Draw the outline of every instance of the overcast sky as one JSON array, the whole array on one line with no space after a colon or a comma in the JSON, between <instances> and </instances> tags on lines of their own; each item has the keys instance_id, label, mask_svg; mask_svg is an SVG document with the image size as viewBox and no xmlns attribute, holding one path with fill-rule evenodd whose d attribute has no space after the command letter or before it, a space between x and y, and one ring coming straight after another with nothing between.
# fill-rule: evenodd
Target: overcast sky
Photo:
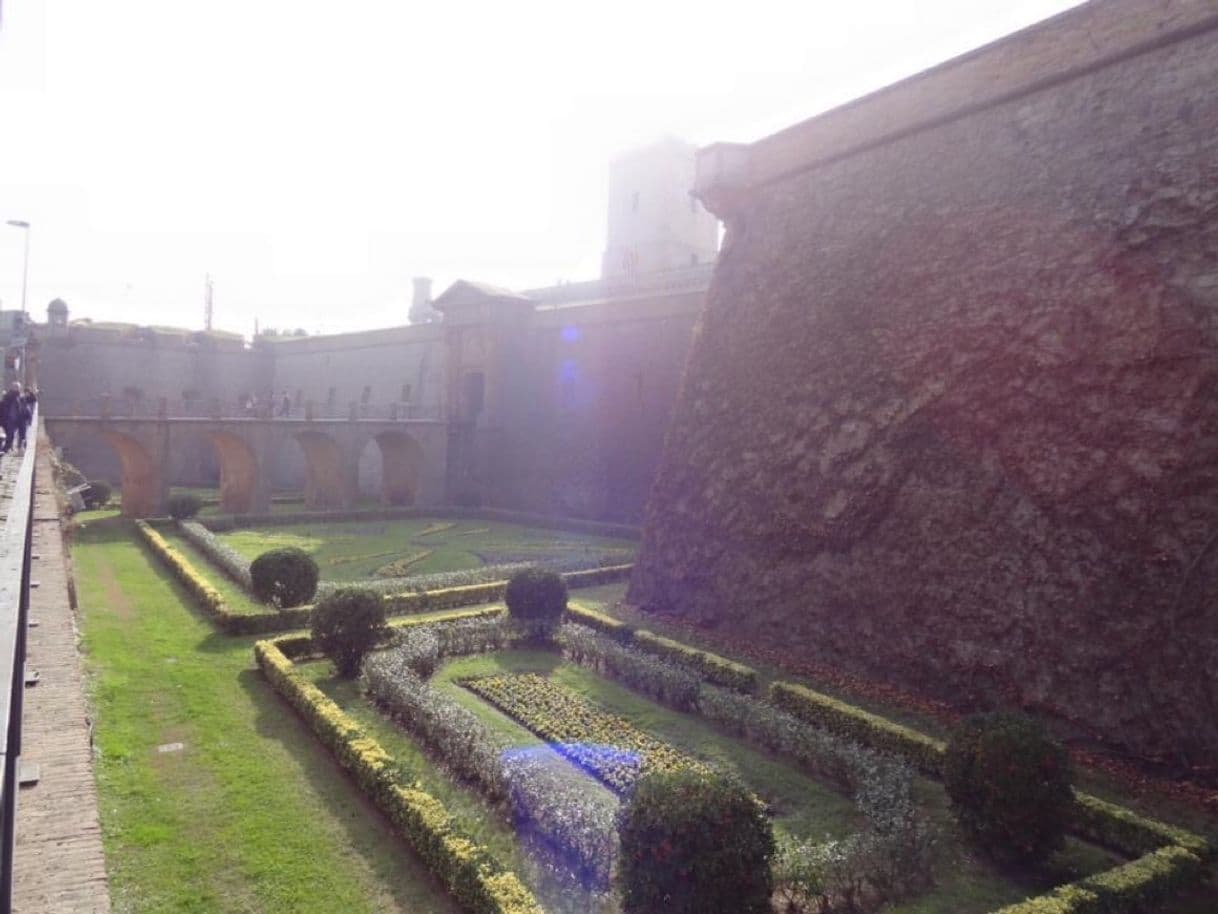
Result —
<instances>
[{"instance_id":1,"label":"overcast sky","mask_svg":"<svg viewBox=\"0 0 1218 914\"><path fill-rule=\"evenodd\" d=\"M41 321L51 297L67 299L74 317L202 327L204 275L213 274L217 327L251 333L254 324L329 332L406 323L412 275L434 276L437 292L462 277L518 288L596 277L604 241L607 163L614 154L669 132L695 142L750 141L1074 5L1076 0L859 0L850 3L686 0L411 2L375 0L0 0L0 301L6 309L21 307L22 231L1 224L12 218L31 222L28 309Z\"/></svg>"}]
</instances>

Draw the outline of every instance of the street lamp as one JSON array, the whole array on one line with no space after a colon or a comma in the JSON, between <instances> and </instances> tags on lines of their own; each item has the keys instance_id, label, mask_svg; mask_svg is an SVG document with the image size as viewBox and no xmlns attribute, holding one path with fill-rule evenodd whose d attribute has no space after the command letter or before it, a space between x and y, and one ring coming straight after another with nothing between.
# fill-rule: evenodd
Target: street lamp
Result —
<instances>
[{"instance_id":1,"label":"street lamp","mask_svg":"<svg viewBox=\"0 0 1218 914\"><path fill-rule=\"evenodd\" d=\"M29 235L30 225L28 222L20 220L8 220L7 224L13 227L22 229L24 232L24 253L21 309L24 316L27 309L26 299L28 276L29 248Z\"/></svg>"}]
</instances>

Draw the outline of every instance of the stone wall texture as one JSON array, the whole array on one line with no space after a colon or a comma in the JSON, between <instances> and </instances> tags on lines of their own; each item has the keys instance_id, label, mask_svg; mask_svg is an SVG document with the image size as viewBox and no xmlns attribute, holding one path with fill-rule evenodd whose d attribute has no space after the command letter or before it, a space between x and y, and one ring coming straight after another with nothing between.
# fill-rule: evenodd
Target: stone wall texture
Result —
<instances>
[{"instance_id":1,"label":"stone wall texture","mask_svg":"<svg viewBox=\"0 0 1218 914\"><path fill-rule=\"evenodd\" d=\"M630 598L651 611L676 615L935 695L964 708L1019 705L1055 717L1069 734L1122 747L1141 756L1216 763L1218 748L1218 94L1218 30L1200 27L1093 68L749 186L728 214L728 237L698 330L651 499ZM1117 4L1165 20L1180 3ZM1189 7L1218 14L1213 2Z\"/></svg>"}]
</instances>

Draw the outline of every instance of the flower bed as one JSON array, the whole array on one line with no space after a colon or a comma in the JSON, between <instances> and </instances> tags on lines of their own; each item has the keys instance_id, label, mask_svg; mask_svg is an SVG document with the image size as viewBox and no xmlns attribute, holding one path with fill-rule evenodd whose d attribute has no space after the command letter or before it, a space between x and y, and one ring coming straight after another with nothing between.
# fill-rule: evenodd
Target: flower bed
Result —
<instances>
[{"instance_id":1,"label":"flower bed","mask_svg":"<svg viewBox=\"0 0 1218 914\"><path fill-rule=\"evenodd\" d=\"M461 681L464 686L552 744L560 752L619 794L627 792L641 774L651 770L706 769L703 764L683 754L618 717L599 710L576 693L539 675L525 674L477 678Z\"/></svg>"}]
</instances>

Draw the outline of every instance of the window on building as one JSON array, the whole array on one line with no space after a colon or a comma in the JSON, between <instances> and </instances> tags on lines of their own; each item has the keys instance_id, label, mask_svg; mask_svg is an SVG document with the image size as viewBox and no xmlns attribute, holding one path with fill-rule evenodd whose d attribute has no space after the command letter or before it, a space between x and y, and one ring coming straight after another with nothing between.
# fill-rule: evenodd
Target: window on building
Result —
<instances>
[{"instance_id":1,"label":"window on building","mask_svg":"<svg viewBox=\"0 0 1218 914\"><path fill-rule=\"evenodd\" d=\"M337 395L337 391L336 387L331 386L328 390L327 399L327 405L333 406L336 400Z\"/></svg>"},{"instance_id":2,"label":"window on building","mask_svg":"<svg viewBox=\"0 0 1218 914\"><path fill-rule=\"evenodd\" d=\"M371 398L371 388L369 385L365 385L362 392L361 397L361 403L365 404L365 405L369 403Z\"/></svg>"},{"instance_id":3,"label":"window on building","mask_svg":"<svg viewBox=\"0 0 1218 914\"><path fill-rule=\"evenodd\" d=\"M404 402L411 402L412 385L408 383L404 383L401 388L401 394L400 399Z\"/></svg>"},{"instance_id":4,"label":"window on building","mask_svg":"<svg viewBox=\"0 0 1218 914\"><path fill-rule=\"evenodd\" d=\"M632 194L632 202L631 206L632 212L637 213L639 210L640 195L637 191Z\"/></svg>"}]
</instances>

